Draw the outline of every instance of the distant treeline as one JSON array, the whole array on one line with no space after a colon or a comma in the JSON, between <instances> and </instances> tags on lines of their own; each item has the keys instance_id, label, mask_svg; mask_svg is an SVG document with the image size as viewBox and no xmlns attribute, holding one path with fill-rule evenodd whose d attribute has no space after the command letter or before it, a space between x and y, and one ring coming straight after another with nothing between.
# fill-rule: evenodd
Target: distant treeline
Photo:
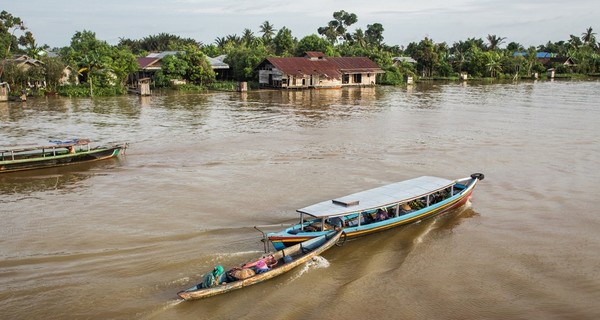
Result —
<instances>
[{"instance_id":1,"label":"distant treeline","mask_svg":"<svg viewBox=\"0 0 600 320\"><path fill-rule=\"evenodd\" d=\"M389 45L384 42L384 26L379 23L368 24L364 30L360 28L350 29L359 20L355 14L341 10L333 13L333 19L323 26L316 28L317 32L299 39L293 36L292 31L286 27L277 28L268 21L260 24L258 36L248 28L244 29L241 35L234 34L216 38L213 44L204 44L193 39L165 33L134 39L121 38L117 45L110 45L105 41L97 39L94 32L86 30L75 32L68 47L50 49L48 45L38 45L33 34L21 20L5 11L0 12L0 58L3 62L0 68L0 81L8 82L14 89L26 88L34 82L45 82L45 90L62 92L69 95L108 95L124 93L129 75L138 71L137 58L152 52L175 51L180 52L163 60L161 70L155 74L155 86L170 86L173 79L181 79L194 86L203 87L209 86L215 82L215 75L206 58L227 55L225 62L231 67L233 80L254 81L257 76L254 68L267 56L299 56L308 51L320 51L329 56L365 56L376 62L385 71L377 81L382 84L401 85L406 77L437 79L458 79L461 73L467 73L470 78L508 78L529 77L533 72L542 73L549 68L554 68L557 74L597 74L600 69L600 47L591 26L578 36L571 34L567 40L526 48L515 42L506 43L507 38L494 35L457 41L450 45L444 42L437 43L428 36L418 42L411 42L407 46ZM24 70L11 64L11 58L20 54L42 62ZM566 65L562 63L546 64L536 56L541 51L556 57L569 57L574 64ZM72 68L72 77L80 80L81 85L64 86L64 68ZM410 57L416 61L395 60L394 57Z\"/></svg>"}]
</instances>

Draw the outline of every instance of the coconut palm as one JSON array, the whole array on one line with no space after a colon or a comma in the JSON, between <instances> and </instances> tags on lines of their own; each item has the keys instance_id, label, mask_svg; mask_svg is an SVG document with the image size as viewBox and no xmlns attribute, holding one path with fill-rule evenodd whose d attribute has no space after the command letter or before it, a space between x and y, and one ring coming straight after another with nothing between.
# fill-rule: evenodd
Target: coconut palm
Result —
<instances>
[{"instance_id":1,"label":"coconut palm","mask_svg":"<svg viewBox=\"0 0 600 320\"><path fill-rule=\"evenodd\" d=\"M596 43L595 34L597 33L594 33L592 27L588 27L584 33L582 33L581 40L582 40L584 45L593 45Z\"/></svg>"},{"instance_id":2,"label":"coconut palm","mask_svg":"<svg viewBox=\"0 0 600 320\"><path fill-rule=\"evenodd\" d=\"M260 31L262 34L262 38L268 42L268 41L272 39L272 38L275 34L276 29L274 27L269 21L264 21L263 24L260 25Z\"/></svg>"},{"instance_id":3,"label":"coconut palm","mask_svg":"<svg viewBox=\"0 0 600 320\"><path fill-rule=\"evenodd\" d=\"M498 49L499 45L503 43L506 38L507 37L499 37L495 35L489 35L488 34L487 39L489 43L488 49L492 51Z\"/></svg>"}]
</instances>

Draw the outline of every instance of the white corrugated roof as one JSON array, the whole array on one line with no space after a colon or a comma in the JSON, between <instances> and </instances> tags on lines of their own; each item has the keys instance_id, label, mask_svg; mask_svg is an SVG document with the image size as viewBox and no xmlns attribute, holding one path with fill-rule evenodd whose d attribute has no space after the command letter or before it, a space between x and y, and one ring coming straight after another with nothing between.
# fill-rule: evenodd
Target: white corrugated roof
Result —
<instances>
[{"instance_id":1,"label":"white corrugated roof","mask_svg":"<svg viewBox=\"0 0 600 320\"><path fill-rule=\"evenodd\" d=\"M309 214L316 217L324 217L348 214L354 212L360 212L390 205L399 202L404 202L441 189L448 187L454 183L454 181L437 177L424 176L387 185L356 193L336 199L325 201L297 210L299 212Z\"/></svg>"}]
</instances>

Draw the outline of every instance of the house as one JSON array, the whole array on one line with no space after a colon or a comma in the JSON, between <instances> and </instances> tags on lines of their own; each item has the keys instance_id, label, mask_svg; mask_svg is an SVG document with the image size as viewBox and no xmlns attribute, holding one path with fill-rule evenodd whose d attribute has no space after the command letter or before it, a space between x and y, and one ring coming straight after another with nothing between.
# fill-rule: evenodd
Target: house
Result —
<instances>
[{"instance_id":1,"label":"house","mask_svg":"<svg viewBox=\"0 0 600 320\"><path fill-rule=\"evenodd\" d=\"M555 56L555 54L554 53L544 52L536 52L536 57L537 59L550 58ZM513 55L514 57L521 56L527 56L527 52L514 52Z\"/></svg>"},{"instance_id":2,"label":"house","mask_svg":"<svg viewBox=\"0 0 600 320\"><path fill-rule=\"evenodd\" d=\"M417 61L411 57L406 57L401 56L397 57L393 57L392 60L393 64L396 65L406 62L406 63L415 64L417 63Z\"/></svg>"},{"instance_id":3,"label":"house","mask_svg":"<svg viewBox=\"0 0 600 320\"><path fill-rule=\"evenodd\" d=\"M214 58L206 56L213 70L216 74L216 79L221 80L227 80L231 78L232 77L231 72L230 66L223 61L226 59L227 55L220 55Z\"/></svg>"},{"instance_id":4,"label":"house","mask_svg":"<svg viewBox=\"0 0 600 320\"><path fill-rule=\"evenodd\" d=\"M13 65L19 70L23 72L27 72L32 68L39 67L43 67L44 63L39 60L31 58L26 55L17 55L9 59L4 59L2 62L2 69L6 65ZM30 80L28 75L27 82L27 86L31 88L42 88L46 86L45 80Z\"/></svg>"},{"instance_id":5,"label":"house","mask_svg":"<svg viewBox=\"0 0 600 320\"><path fill-rule=\"evenodd\" d=\"M376 63L365 57L328 57L320 52L306 52L303 57L288 57L284 58L270 57L262 61L254 70L258 70L259 84L262 87L268 87L294 89L317 88L339 88L345 86L355 86L376 85L376 75L384 72Z\"/></svg>"},{"instance_id":6,"label":"house","mask_svg":"<svg viewBox=\"0 0 600 320\"><path fill-rule=\"evenodd\" d=\"M11 62L14 63L20 68L25 71L26 71L33 67L41 67L45 64L42 61L28 57L27 55L18 55L13 57L13 59L7 59L7 62Z\"/></svg>"},{"instance_id":7,"label":"house","mask_svg":"<svg viewBox=\"0 0 600 320\"><path fill-rule=\"evenodd\" d=\"M151 53L144 57L138 58L137 60L139 67L139 72L133 80L137 81L137 80L153 76L155 72L161 69L162 65L162 59L168 56L178 54L180 51L165 51L158 53ZM220 56L213 58L207 56L207 59L213 69L217 75L217 79L223 80L229 77L229 65L223 62L227 55L220 55Z\"/></svg>"},{"instance_id":8,"label":"house","mask_svg":"<svg viewBox=\"0 0 600 320\"><path fill-rule=\"evenodd\" d=\"M549 58L542 58L538 60L547 68L550 68L555 67L560 65L568 67L572 67L576 65L575 64L573 60L569 57L553 57Z\"/></svg>"}]
</instances>

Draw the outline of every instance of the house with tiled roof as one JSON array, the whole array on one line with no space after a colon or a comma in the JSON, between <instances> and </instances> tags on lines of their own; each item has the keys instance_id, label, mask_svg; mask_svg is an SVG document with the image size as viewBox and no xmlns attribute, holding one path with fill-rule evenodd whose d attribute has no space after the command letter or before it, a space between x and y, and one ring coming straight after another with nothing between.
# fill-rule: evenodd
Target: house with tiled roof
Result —
<instances>
[{"instance_id":1,"label":"house with tiled roof","mask_svg":"<svg viewBox=\"0 0 600 320\"><path fill-rule=\"evenodd\" d=\"M376 84L376 75L384 72L376 63L365 57L330 57L326 56L321 52L306 52L303 57L287 57L283 58L273 57L269 57L262 61L256 68L259 78L259 85L262 87L268 87L292 89L319 88L339 88L345 86L364 86Z\"/></svg>"}]
</instances>

